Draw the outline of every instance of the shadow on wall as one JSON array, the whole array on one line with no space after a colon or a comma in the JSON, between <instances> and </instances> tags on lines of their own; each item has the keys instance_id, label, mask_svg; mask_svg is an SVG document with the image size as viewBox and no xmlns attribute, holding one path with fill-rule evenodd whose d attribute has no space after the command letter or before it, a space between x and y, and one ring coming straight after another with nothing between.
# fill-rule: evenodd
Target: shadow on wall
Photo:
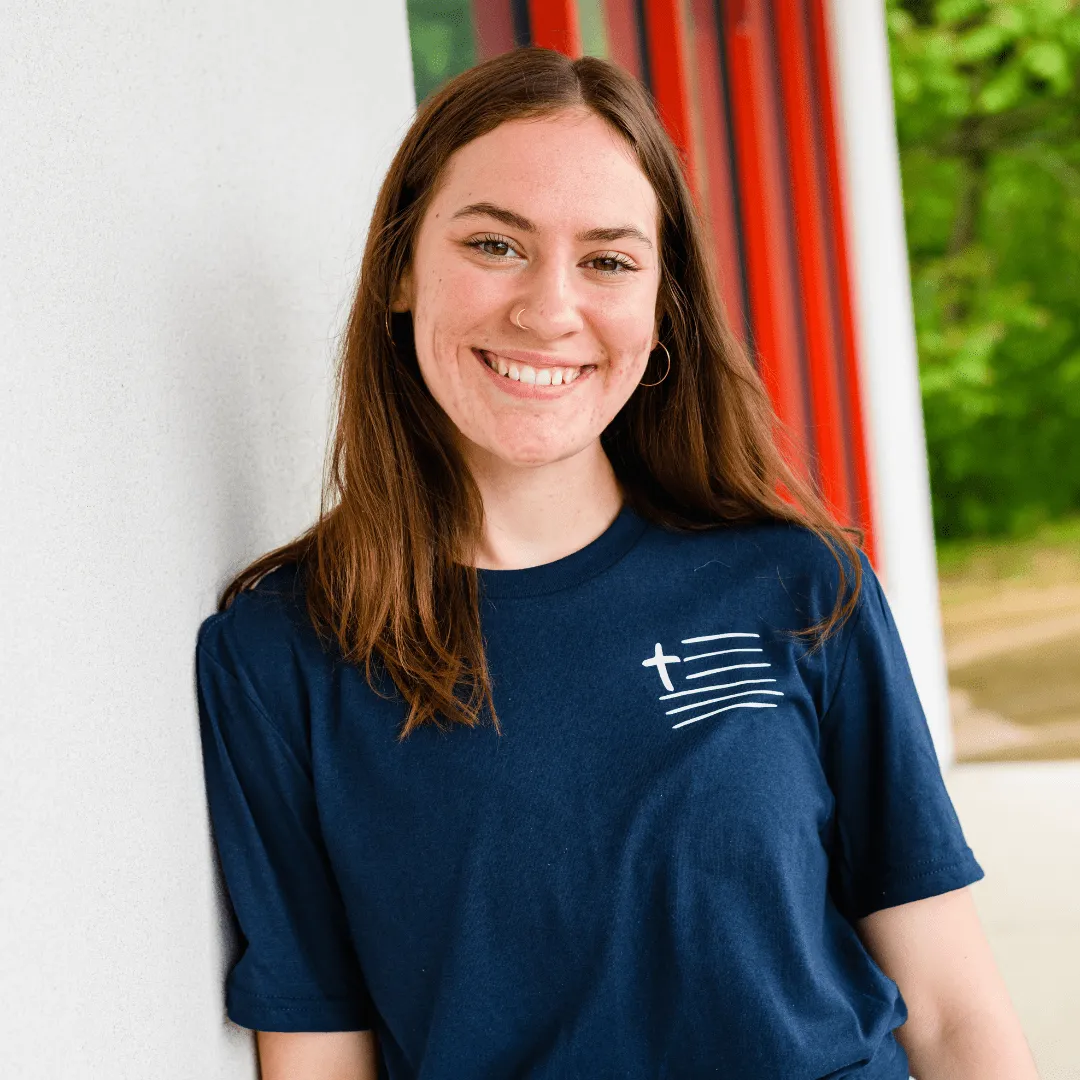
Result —
<instances>
[{"instance_id":1,"label":"shadow on wall","mask_svg":"<svg viewBox=\"0 0 1080 1080\"><path fill-rule=\"evenodd\" d=\"M302 532L318 513L319 486L327 434L335 342L327 325L336 313L298 305L290 289L290 268L278 252L259 247L241 212L222 215L215 249L189 251L163 262L171 308L157 313L155 324L160 327L159 349L172 356L154 386L161 399L151 409L164 428L154 443L162 457L150 471L182 504L175 520L191 523L190 550L201 553L204 568L191 571L201 591L195 599L199 621L214 611L225 583L254 557ZM243 940L226 892L220 859L211 841L208 821L206 840L212 862L218 926L215 961L221 994L226 974L239 958ZM192 698L195 702L194 654L196 622L190 629ZM227 1022L238 1039L241 1030Z\"/></svg>"},{"instance_id":2,"label":"shadow on wall","mask_svg":"<svg viewBox=\"0 0 1080 1080\"><path fill-rule=\"evenodd\" d=\"M288 288L288 267L275 265L271 253L257 253L253 235L238 231L236 218L222 218L220 260L193 258L177 263L171 293L175 309L160 316L164 340L180 350L171 379L162 383L162 414L184 444L170 460L184 463L184 476L161 478L184 491L184 500L194 528L207 531L197 549L208 552L214 569L214 606L228 579L255 557L301 532L318 514L321 471L328 430L334 344L327 329L317 324L327 313L298 307Z\"/></svg>"}]
</instances>

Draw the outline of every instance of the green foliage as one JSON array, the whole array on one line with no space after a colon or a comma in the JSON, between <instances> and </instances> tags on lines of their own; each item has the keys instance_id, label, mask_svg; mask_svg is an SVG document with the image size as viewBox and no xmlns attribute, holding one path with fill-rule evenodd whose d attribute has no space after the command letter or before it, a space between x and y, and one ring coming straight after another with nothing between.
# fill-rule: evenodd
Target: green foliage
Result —
<instances>
[{"instance_id":1,"label":"green foliage","mask_svg":"<svg viewBox=\"0 0 1080 1080\"><path fill-rule=\"evenodd\" d=\"M964 538L940 542L937 546L938 577L944 587L980 583L997 583L1017 578L1030 587L1080 581L1080 516L1061 518L1033 530L1022 538Z\"/></svg>"},{"instance_id":2,"label":"green foliage","mask_svg":"<svg viewBox=\"0 0 1080 1080\"><path fill-rule=\"evenodd\" d=\"M416 100L420 102L432 91L448 79L476 64L476 46L469 0L406 0L410 35Z\"/></svg>"},{"instance_id":3,"label":"green foliage","mask_svg":"<svg viewBox=\"0 0 1080 1080\"><path fill-rule=\"evenodd\" d=\"M1080 508L1080 0L887 0L887 15L936 531L939 539L1026 532Z\"/></svg>"}]
</instances>

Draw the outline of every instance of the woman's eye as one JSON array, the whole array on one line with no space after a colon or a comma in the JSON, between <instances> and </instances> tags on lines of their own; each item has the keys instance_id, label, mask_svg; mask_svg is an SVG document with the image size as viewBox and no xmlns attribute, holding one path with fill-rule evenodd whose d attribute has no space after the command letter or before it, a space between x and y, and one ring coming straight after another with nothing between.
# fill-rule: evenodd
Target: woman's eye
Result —
<instances>
[{"instance_id":1,"label":"woman's eye","mask_svg":"<svg viewBox=\"0 0 1080 1080\"><path fill-rule=\"evenodd\" d=\"M637 267L624 257L612 255L613 256L598 256L588 261L601 273L610 276L615 276L623 273L636 271Z\"/></svg>"},{"instance_id":2,"label":"woman's eye","mask_svg":"<svg viewBox=\"0 0 1080 1080\"><path fill-rule=\"evenodd\" d=\"M504 258L511 252L517 252L510 242L496 237L482 237L468 241L467 245L486 255L496 258Z\"/></svg>"},{"instance_id":3,"label":"woman's eye","mask_svg":"<svg viewBox=\"0 0 1080 1080\"><path fill-rule=\"evenodd\" d=\"M623 274L636 272L637 268L630 260L620 255L596 255L586 262L586 266L598 264L596 272L608 278L616 278ZM508 240L503 240L498 237L478 237L474 240L466 240L465 244L491 259L505 259L508 252L516 252L517 248ZM502 251L489 251L489 248L502 248Z\"/></svg>"}]
</instances>

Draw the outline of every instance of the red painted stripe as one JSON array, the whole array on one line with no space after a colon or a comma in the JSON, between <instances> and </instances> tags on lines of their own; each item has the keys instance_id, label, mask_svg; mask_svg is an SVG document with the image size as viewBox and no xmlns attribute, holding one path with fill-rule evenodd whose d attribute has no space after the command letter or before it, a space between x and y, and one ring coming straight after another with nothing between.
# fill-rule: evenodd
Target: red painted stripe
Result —
<instances>
[{"instance_id":1,"label":"red painted stripe","mask_svg":"<svg viewBox=\"0 0 1080 1080\"><path fill-rule=\"evenodd\" d=\"M686 177L695 191L699 191L697 162L693 147L689 97L687 85L687 52L680 0L649 0L645 5L645 26L648 44L653 97L669 134L683 158Z\"/></svg>"},{"instance_id":2,"label":"red painted stripe","mask_svg":"<svg viewBox=\"0 0 1080 1080\"><path fill-rule=\"evenodd\" d=\"M582 48L576 0L529 0L529 10L532 44L557 50L573 58L581 56Z\"/></svg>"},{"instance_id":3,"label":"red painted stripe","mask_svg":"<svg viewBox=\"0 0 1080 1080\"><path fill-rule=\"evenodd\" d=\"M505 0L494 2L490 0L476 0L471 6L477 49L477 60L483 60L511 50L515 47L513 22L509 3Z\"/></svg>"},{"instance_id":4,"label":"red painted stripe","mask_svg":"<svg viewBox=\"0 0 1080 1080\"><path fill-rule=\"evenodd\" d=\"M643 72L639 43L634 0L604 0L603 7L605 18L610 58L623 67L640 80Z\"/></svg>"},{"instance_id":5,"label":"red painted stripe","mask_svg":"<svg viewBox=\"0 0 1080 1080\"><path fill-rule=\"evenodd\" d=\"M697 157L703 166L701 179L704 192L704 201L716 260L721 295L730 326L738 337L744 338L746 325L741 282L742 271L739 253L727 125L725 112L720 50L714 0L691 0L693 75L696 130L701 148Z\"/></svg>"},{"instance_id":6,"label":"red painted stripe","mask_svg":"<svg viewBox=\"0 0 1080 1080\"><path fill-rule=\"evenodd\" d=\"M838 520L846 525L855 519L848 479L846 435L841 399L839 364L835 346L838 336L833 317L834 303L825 216L825 177L820 175L810 66L811 60L805 17L805 0L773 0L772 5L777 47L795 229L795 251L800 281L811 401L812 429L817 453L822 493Z\"/></svg>"},{"instance_id":7,"label":"red painted stripe","mask_svg":"<svg viewBox=\"0 0 1080 1080\"><path fill-rule=\"evenodd\" d=\"M743 222L747 279L754 339L761 373L778 414L798 443L788 462L804 476L808 443L795 308L796 283L792 279L791 239L788 235L777 102L765 0L740 0L725 5L723 11L730 77L732 121L740 189L743 193Z\"/></svg>"},{"instance_id":8,"label":"red painted stripe","mask_svg":"<svg viewBox=\"0 0 1080 1080\"><path fill-rule=\"evenodd\" d=\"M855 478L854 500L858 522L866 531L864 547L873 565L878 567L874 530L872 490L863 415L863 397L855 319L855 302L845 218L846 202L841 167L830 55L830 47L824 0L809 0L809 15L816 81L815 96L820 103L826 167L827 219L832 231L837 287L839 295L842 384L848 403L849 444Z\"/></svg>"}]
</instances>

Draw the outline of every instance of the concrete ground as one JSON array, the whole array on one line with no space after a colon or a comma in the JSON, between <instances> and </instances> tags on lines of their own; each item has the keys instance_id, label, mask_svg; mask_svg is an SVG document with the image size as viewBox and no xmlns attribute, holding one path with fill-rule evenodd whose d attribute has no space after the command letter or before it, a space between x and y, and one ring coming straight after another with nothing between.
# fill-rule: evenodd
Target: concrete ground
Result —
<instances>
[{"instance_id":1,"label":"concrete ground","mask_svg":"<svg viewBox=\"0 0 1080 1080\"><path fill-rule=\"evenodd\" d=\"M1016 581L942 583L942 611L950 687L955 756L958 762L1065 760L1080 758L1080 582L1073 580L1040 581L1030 578Z\"/></svg>"},{"instance_id":2,"label":"concrete ground","mask_svg":"<svg viewBox=\"0 0 1080 1080\"><path fill-rule=\"evenodd\" d=\"M969 843L987 876L971 888L982 922L1022 1023L1043 1080L1080 1080L1080 760L1064 761L1026 761L957 764L946 772L946 782Z\"/></svg>"}]
</instances>

